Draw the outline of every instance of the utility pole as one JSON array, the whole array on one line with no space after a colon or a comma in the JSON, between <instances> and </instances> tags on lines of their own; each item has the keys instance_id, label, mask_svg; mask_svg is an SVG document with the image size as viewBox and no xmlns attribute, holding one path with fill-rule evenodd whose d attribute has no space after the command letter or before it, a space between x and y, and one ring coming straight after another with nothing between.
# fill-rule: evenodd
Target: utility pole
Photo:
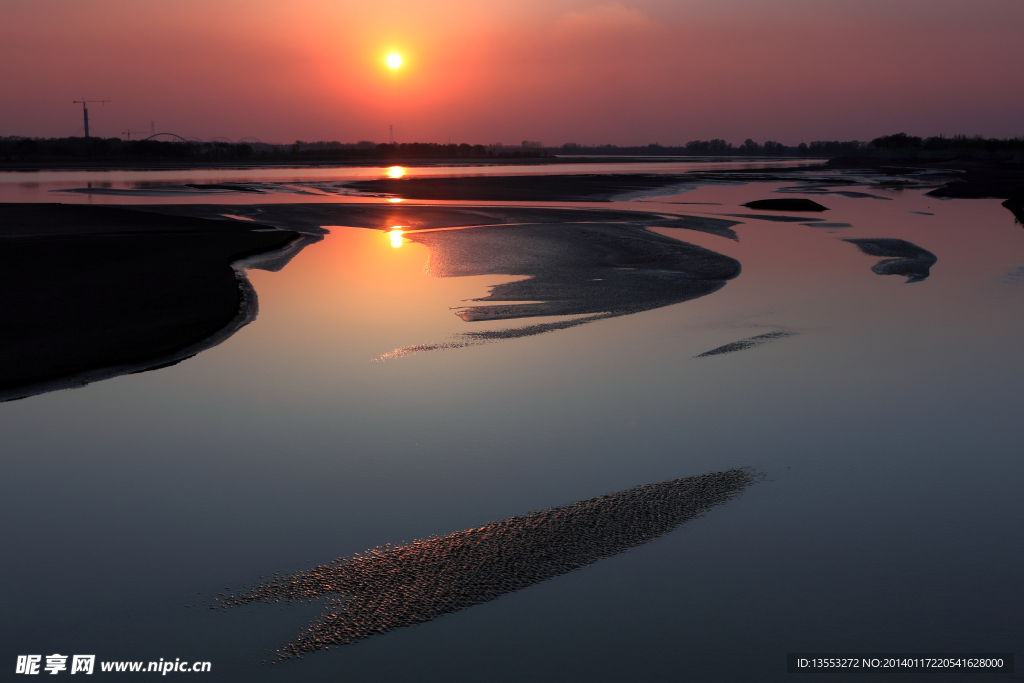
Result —
<instances>
[{"instance_id":1,"label":"utility pole","mask_svg":"<svg viewBox=\"0 0 1024 683\"><path fill-rule=\"evenodd\" d=\"M390 145L394 145L393 124L389 124L389 143Z\"/></svg>"},{"instance_id":2,"label":"utility pole","mask_svg":"<svg viewBox=\"0 0 1024 683\"><path fill-rule=\"evenodd\" d=\"M89 101L84 98L80 100L73 101L73 103L79 103L83 104L84 130L84 137L89 139L89 125L87 103L107 103L110 101Z\"/></svg>"},{"instance_id":3,"label":"utility pole","mask_svg":"<svg viewBox=\"0 0 1024 683\"><path fill-rule=\"evenodd\" d=\"M151 136L155 135L155 122L151 121Z\"/></svg>"}]
</instances>

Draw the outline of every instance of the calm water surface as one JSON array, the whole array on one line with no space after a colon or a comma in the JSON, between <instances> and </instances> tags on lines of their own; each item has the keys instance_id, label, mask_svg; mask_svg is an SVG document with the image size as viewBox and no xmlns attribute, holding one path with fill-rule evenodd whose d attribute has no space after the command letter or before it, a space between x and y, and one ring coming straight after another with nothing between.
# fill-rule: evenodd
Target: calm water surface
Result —
<instances>
[{"instance_id":1,"label":"calm water surface","mask_svg":"<svg viewBox=\"0 0 1024 683\"><path fill-rule=\"evenodd\" d=\"M436 277L426 273L430 250L410 234L396 248L382 231L337 226L278 272L248 271L259 298L260 316L225 342L175 366L0 404L3 611L1 647L6 668L21 653L95 653L100 660L212 660L211 680L784 681L787 651L1024 652L1022 440L1024 229L996 200L939 200L908 191L872 191L882 199L812 195L832 210L818 217L833 227L737 218L737 241L692 230L660 229L661 233L739 260L743 272L718 291L687 302L519 339L388 357L395 348L437 344L467 331L497 330L556 318L468 323L453 314L511 276ZM208 610L216 594L381 545L445 534L623 489L733 467L753 467L767 476L735 499L649 544L468 610L270 667L260 662L317 618L318 604ZM599 206L696 215L749 213L739 203L778 196L779 183L700 187L683 195ZM878 260L843 239L897 237L938 257L922 283L871 272ZM754 348L697 359L705 351L776 330L795 333Z\"/></svg>"},{"instance_id":2,"label":"calm water surface","mask_svg":"<svg viewBox=\"0 0 1024 683\"><path fill-rule=\"evenodd\" d=\"M157 203L195 203L201 194L203 203L274 203L367 201L366 197L354 198L333 186L339 182L395 177L449 176L489 176L616 173L684 173L692 171L706 171L772 168L792 168L820 164L820 159L795 160L789 159L742 161L710 158L698 161L635 161L631 163L564 163L548 165L463 165L309 167L291 168L109 170L36 170L0 172L0 202L46 202L124 204ZM188 188L188 184L218 184L223 183L250 184L266 194L212 191L201 192Z\"/></svg>"}]
</instances>

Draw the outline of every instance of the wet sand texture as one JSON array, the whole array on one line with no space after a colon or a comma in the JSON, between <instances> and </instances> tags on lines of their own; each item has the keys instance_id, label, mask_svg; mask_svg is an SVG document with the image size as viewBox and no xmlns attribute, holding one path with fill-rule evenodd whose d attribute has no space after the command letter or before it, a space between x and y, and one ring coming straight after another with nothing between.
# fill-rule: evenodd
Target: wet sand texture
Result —
<instances>
[{"instance_id":1,"label":"wet sand texture","mask_svg":"<svg viewBox=\"0 0 1024 683\"><path fill-rule=\"evenodd\" d=\"M628 211L502 207L436 207L336 204L302 204L298 205L228 206L228 210L242 216L295 231L309 231L320 226L342 226L384 229L400 225L407 239L426 245L431 250L426 272L435 277L486 275L528 276L525 280L498 285L476 303L503 302L466 307L457 313L464 321L508 320L542 316L587 316L511 329L461 333L452 341L398 348L381 359L421 352L462 347L492 341L530 336L589 323L600 319L636 313L690 300L716 291L741 272L739 262L722 254L653 232L648 227L684 228L736 239L729 220ZM201 215L227 210L224 206L150 207L154 210Z\"/></svg>"},{"instance_id":2,"label":"wet sand texture","mask_svg":"<svg viewBox=\"0 0 1024 683\"><path fill-rule=\"evenodd\" d=\"M659 174L594 174L590 175L485 176L449 178L421 177L396 179L386 178L345 183L344 186L361 192L386 195L410 199L429 200L508 201L611 201L614 197L626 194L651 191L680 185L690 179L681 175Z\"/></svg>"},{"instance_id":3,"label":"wet sand texture","mask_svg":"<svg viewBox=\"0 0 1024 683\"><path fill-rule=\"evenodd\" d=\"M860 199L869 198L879 200L891 201L893 198L880 196L872 194L852 191L833 191L828 194L842 196L848 198Z\"/></svg>"},{"instance_id":4,"label":"wet sand texture","mask_svg":"<svg viewBox=\"0 0 1024 683\"><path fill-rule=\"evenodd\" d=\"M655 539L736 496L759 477L748 469L735 469L632 488L615 493L496 522L443 537L434 537L407 545L379 547L352 558L342 558L291 576L278 576L254 588L214 603L212 610L257 602L270 603L312 600L326 596L329 600L321 616L289 643L277 650L276 661L294 658L331 646L343 645L471 607L589 565Z\"/></svg>"},{"instance_id":5,"label":"wet sand texture","mask_svg":"<svg viewBox=\"0 0 1024 683\"><path fill-rule=\"evenodd\" d=\"M482 304L463 309L458 315L465 321L517 319L540 316L585 315L625 315L682 302L714 292L740 273L740 264L732 258L634 226L603 223L564 223L560 224L491 226L469 230L414 233L407 237L430 248L427 273L437 278L495 274L525 276L529 279L495 285L488 296L475 300Z\"/></svg>"},{"instance_id":6,"label":"wet sand texture","mask_svg":"<svg viewBox=\"0 0 1024 683\"><path fill-rule=\"evenodd\" d=\"M118 208L51 204L0 204L0 291L4 292L0 310L0 400L9 400L172 364L222 341L256 315L255 292L230 264L238 259L287 247L298 235L287 231L253 232L266 226L223 220L219 221L163 216Z\"/></svg>"},{"instance_id":7,"label":"wet sand texture","mask_svg":"<svg viewBox=\"0 0 1024 683\"><path fill-rule=\"evenodd\" d=\"M758 210L797 211L805 211L822 212L830 209L811 200L803 198L777 198L775 199L758 200L749 202L741 205L751 209Z\"/></svg>"},{"instance_id":8,"label":"wet sand texture","mask_svg":"<svg viewBox=\"0 0 1024 683\"><path fill-rule=\"evenodd\" d=\"M631 194L667 194L675 190L711 183L743 184L747 183L827 180L829 185L860 185L862 180L829 175L826 179L815 175L828 168L824 165L796 167L722 169L671 174L592 174L517 176L487 176L452 178L421 178L383 179L316 184L323 191L355 190L371 194L382 194L414 199L498 201L607 201Z\"/></svg>"},{"instance_id":9,"label":"wet sand texture","mask_svg":"<svg viewBox=\"0 0 1024 683\"><path fill-rule=\"evenodd\" d=\"M791 331L781 330L752 337L727 344L700 354L696 358L708 357L713 356L731 353L761 346L786 337L794 336L799 333Z\"/></svg>"},{"instance_id":10,"label":"wet sand texture","mask_svg":"<svg viewBox=\"0 0 1024 683\"><path fill-rule=\"evenodd\" d=\"M69 188L63 191L93 195L154 197L218 195L233 192L259 194L282 192L293 194L352 194L353 190L374 196L385 195L413 199L499 201L608 201L630 195L665 195L707 183L731 183L794 181L815 167L798 169L736 169L713 171L692 171L681 174L647 174L643 173L489 176L434 178L407 177L402 179L385 178L359 181L235 182L177 185L152 185L128 188L98 187ZM856 180L833 179L832 184L856 184ZM464 167L451 169L453 173L468 172Z\"/></svg>"},{"instance_id":11,"label":"wet sand texture","mask_svg":"<svg viewBox=\"0 0 1024 683\"><path fill-rule=\"evenodd\" d=\"M929 275L931 266L937 262L937 257L930 252L907 241L891 238L866 238L864 239L845 239L844 241L854 244L864 253L873 256L885 258L874 265L872 271L880 275L907 275L907 283L924 281Z\"/></svg>"},{"instance_id":12,"label":"wet sand texture","mask_svg":"<svg viewBox=\"0 0 1024 683\"><path fill-rule=\"evenodd\" d=\"M612 223L638 227L663 227L685 229L708 233L738 241L736 233L731 229L738 221L702 216L690 216L619 210L528 207L422 206L403 204L299 204L232 205L153 205L136 207L141 210L157 212L163 214L210 218L217 218L226 213L289 230L310 234L324 234L331 225L387 230L396 225L407 231L520 224Z\"/></svg>"},{"instance_id":13,"label":"wet sand texture","mask_svg":"<svg viewBox=\"0 0 1024 683\"><path fill-rule=\"evenodd\" d=\"M809 218L805 216L798 217L794 216L759 214L718 214L720 215L746 219L760 220L772 222L797 223L804 223L821 221L824 219L819 219Z\"/></svg>"}]
</instances>

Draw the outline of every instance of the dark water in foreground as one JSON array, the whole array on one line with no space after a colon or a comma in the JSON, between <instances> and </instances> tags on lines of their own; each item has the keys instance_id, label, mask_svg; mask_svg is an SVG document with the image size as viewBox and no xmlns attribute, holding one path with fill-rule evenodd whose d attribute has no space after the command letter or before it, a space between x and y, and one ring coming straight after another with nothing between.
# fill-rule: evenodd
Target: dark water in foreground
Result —
<instances>
[{"instance_id":1,"label":"dark water in foreground","mask_svg":"<svg viewBox=\"0 0 1024 683\"><path fill-rule=\"evenodd\" d=\"M2 671L11 678L19 654L96 654L98 660L211 660L209 680L784 681L786 652L1024 652L1022 441L1024 230L996 200L935 200L916 190L869 190L880 198L813 194L830 212L788 221L747 218L742 202L778 196L779 183L705 186L677 196L601 206L736 221L730 236L660 224L653 233L694 246L667 266L650 254L619 263L620 248L594 248L603 229L587 228L580 251L541 240L532 228L409 232L394 242L388 226L334 227L277 271L247 270L260 304L258 318L218 345L173 366L0 404L2 545ZM385 545L372 563L376 594L359 594L375 615L405 614L387 632L266 667L260 662L339 607L320 582L311 603L253 602L229 610L207 609L219 598L329 564ZM718 269L690 295L571 325L594 311L578 308L611 273L635 303L636 279L685 273L696 246L715 254L702 264L741 264L738 274ZM629 488L737 469L761 474L760 480L678 504L636 503ZM525 284L523 266L583 252L588 263L540 294ZM428 571L390 558L420 555L414 541L437 536ZM620 492L589 518L573 503ZM629 514L630 523L607 532L602 514L613 508ZM456 576L461 612L439 608L458 600L431 587L449 585ZM982 680L955 672L899 680ZM505 584L528 569L545 581ZM514 535L484 547L488 530ZM552 325L540 334L507 334L536 325ZM492 289L511 299L477 302ZM395 566L410 579L381 580Z\"/></svg>"}]
</instances>

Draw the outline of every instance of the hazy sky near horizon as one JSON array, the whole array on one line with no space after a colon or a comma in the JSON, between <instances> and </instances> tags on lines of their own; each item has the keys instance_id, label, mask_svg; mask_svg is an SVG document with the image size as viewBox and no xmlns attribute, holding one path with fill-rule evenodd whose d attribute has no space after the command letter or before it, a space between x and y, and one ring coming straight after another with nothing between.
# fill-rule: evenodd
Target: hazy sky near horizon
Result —
<instances>
[{"instance_id":1,"label":"hazy sky near horizon","mask_svg":"<svg viewBox=\"0 0 1024 683\"><path fill-rule=\"evenodd\" d=\"M864 139L901 131L921 136L962 134L1004 137L1024 136L1023 0L659 0L602 3L584 0L447 0L370 3L343 0L0 0L0 135L55 137L82 134L81 97L112 101L90 107L91 134L108 137L150 129L203 138L252 136L272 143L301 140L386 141L391 123L398 141L518 143L527 138L550 144L681 144L693 139L802 141ZM402 54L405 64L394 72L383 62L390 51Z\"/></svg>"}]
</instances>

